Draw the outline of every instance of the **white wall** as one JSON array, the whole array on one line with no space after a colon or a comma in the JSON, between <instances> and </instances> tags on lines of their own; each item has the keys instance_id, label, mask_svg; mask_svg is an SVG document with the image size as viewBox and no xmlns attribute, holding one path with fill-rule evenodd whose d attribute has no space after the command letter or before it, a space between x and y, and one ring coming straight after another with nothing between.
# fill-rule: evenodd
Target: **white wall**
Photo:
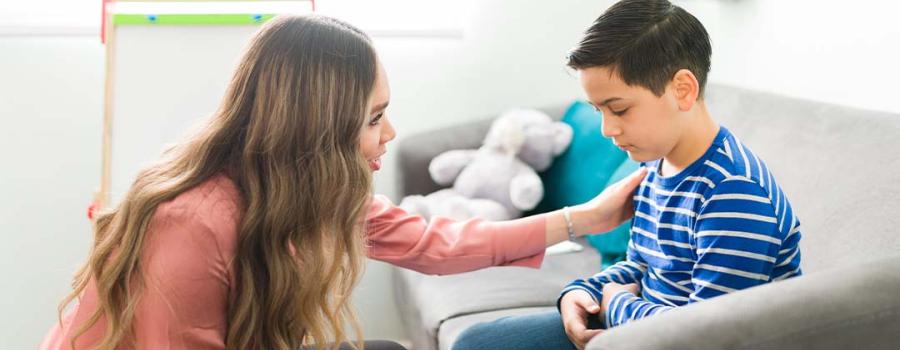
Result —
<instances>
[{"instance_id":1,"label":"white wall","mask_svg":"<svg viewBox=\"0 0 900 350\"><path fill-rule=\"evenodd\" d=\"M900 112L900 24L897 20L900 4L894 1L870 0L729 0L725 1L687 0L676 2L696 15L707 27L713 41L713 59L711 81L731 84L804 98L869 109Z\"/></svg>"},{"instance_id":2,"label":"white wall","mask_svg":"<svg viewBox=\"0 0 900 350\"><path fill-rule=\"evenodd\" d=\"M96 37L58 38L0 38L0 199L0 277L0 349L34 349L55 318L56 305L66 291L74 271L84 259L92 235L85 211L99 182L103 83L103 49Z\"/></svg>"},{"instance_id":3,"label":"white wall","mask_svg":"<svg viewBox=\"0 0 900 350\"><path fill-rule=\"evenodd\" d=\"M0 311L0 349L34 348L55 317L55 304L66 291L73 271L86 255L91 230L83 212L99 182L100 131L102 110L103 48L95 37L0 37L0 197L0 233L5 242L0 247ZM459 0L461 15L455 25L462 31L462 38L415 38L375 37L375 42L387 68L393 91L390 115L402 136L493 114L515 105L540 106L581 96L575 80L561 67L566 51L576 43L584 29L611 1L568 0L548 1L496 0ZM900 95L895 85L900 79L895 62L900 62L900 24L889 16L898 12L896 4L876 0L836 1L790 0L678 1L704 21L712 35L714 50L711 80L812 99L900 113ZM403 339L390 289L389 266L372 262L355 296L368 337ZM394 196L394 156L388 155L385 170L376 178L376 191Z\"/></svg>"}]
</instances>

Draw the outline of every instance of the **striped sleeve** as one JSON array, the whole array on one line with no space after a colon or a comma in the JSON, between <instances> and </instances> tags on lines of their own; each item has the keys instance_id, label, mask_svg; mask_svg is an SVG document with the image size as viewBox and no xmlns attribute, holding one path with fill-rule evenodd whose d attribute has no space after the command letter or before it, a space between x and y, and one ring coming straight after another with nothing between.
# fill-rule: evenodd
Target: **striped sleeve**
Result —
<instances>
[{"instance_id":1,"label":"striped sleeve","mask_svg":"<svg viewBox=\"0 0 900 350\"><path fill-rule=\"evenodd\" d=\"M659 304L637 296L627 291L621 291L613 296L610 300L608 307L605 311L605 317L607 328L613 327L635 320L650 316L673 309L673 306Z\"/></svg>"},{"instance_id":2,"label":"striped sleeve","mask_svg":"<svg viewBox=\"0 0 900 350\"><path fill-rule=\"evenodd\" d=\"M744 177L736 176L725 180L716 187L713 193L699 211L695 227L697 259L692 272L691 281L694 287L688 302L692 303L769 282L784 238L779 229L777 216L773 205L764 189L757 183ZM607 326L612 327L669 310L671 306L657 304L623 291L612 298L606 312Z\"/></svg>"},{"instance_id":3,"label":"striped sleeve","mask_svg":"<svg viewBox=\"0 0 900 350\"><path fill-rule=\"evenodd\" d=\"M722 182L701 210L695 226L697 245L697 261L693 269L692 282L695 286L695 292L690 295L691 301L698 301L769 282L772 271L782 245L784 236L779 229L779 221L774 207L768 195L758 183L743 177L733 177Z\"/></svg>"},{"instance_id":4,"label":"striped sleeve","mask_svg":"<svg viewBox=\"0 0 900 350\"><path fill-rule=\"evenodd\" d=\"M643 277L646 271L647 265L633 248L633 244L629 244L627 252L627 259L611 266L599 273L589 278L577 279L572 282L563 289L557 301L558 308L563 295L573 290L583 290L589 293L599 305L602 298L602 291L603 285L609 282L613 282L621 284L629 284L631 283L640 284Z\"/></svg>"}]
</instances>

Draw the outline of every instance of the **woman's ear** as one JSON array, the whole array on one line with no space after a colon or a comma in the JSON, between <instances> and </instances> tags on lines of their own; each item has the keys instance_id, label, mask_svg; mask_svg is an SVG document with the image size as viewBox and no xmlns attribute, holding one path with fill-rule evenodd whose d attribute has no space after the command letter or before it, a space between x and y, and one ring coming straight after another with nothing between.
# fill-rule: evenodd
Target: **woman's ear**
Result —
<instances>
[{"instance_id":1,"label":"woman's ear","mask_svg":"<svg viewBox=\"0 0 900 350\"><path fill-rule=\"evenodd\" d=\"M671 83L673 87L675 98L680 111L687 111L691 109L699 97L700 91L700 85L694 74L689 69L680 69L674 75Z\"/></svg>"}]
</instances>

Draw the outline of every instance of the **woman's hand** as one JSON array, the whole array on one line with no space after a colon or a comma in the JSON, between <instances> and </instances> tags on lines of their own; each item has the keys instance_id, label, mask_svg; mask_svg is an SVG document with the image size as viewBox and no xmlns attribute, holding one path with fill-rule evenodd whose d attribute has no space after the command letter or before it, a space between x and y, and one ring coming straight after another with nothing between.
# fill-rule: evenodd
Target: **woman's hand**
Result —
<instances>
[{"instance_id":1,"label":"woman's hand","mask_svg":"<svg viewBox=\"0 0 900 350\"><path fill-rule=\"evenodd\" d=\"M576 234L580 236L587 234L602 233L610 231L632 217L634 213L633 200L634 193L648 171L642 167L625 178L608 187L604 191L588 202L571 208L572 220Z\"/></svg>"}]
</instances>

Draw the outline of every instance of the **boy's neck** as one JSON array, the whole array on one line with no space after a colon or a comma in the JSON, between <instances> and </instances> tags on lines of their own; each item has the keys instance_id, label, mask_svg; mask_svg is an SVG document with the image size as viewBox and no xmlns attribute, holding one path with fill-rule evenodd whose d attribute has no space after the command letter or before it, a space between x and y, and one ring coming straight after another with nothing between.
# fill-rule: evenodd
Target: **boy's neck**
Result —
<instances>
[{"instance_id":1,"label":"boy's neck","mask_svg":"<svg viewBox=\"0 0 900 350\"><path fill-rule=\"evenodd\" d=\"M703 156L713 143L719 131L719 125L710 116L703 100L699 100L696 104L685 131L670 153L664 157L661 166L661 175L666 176L672 176L679 173Z\"/></svg>"}]
</instances>

